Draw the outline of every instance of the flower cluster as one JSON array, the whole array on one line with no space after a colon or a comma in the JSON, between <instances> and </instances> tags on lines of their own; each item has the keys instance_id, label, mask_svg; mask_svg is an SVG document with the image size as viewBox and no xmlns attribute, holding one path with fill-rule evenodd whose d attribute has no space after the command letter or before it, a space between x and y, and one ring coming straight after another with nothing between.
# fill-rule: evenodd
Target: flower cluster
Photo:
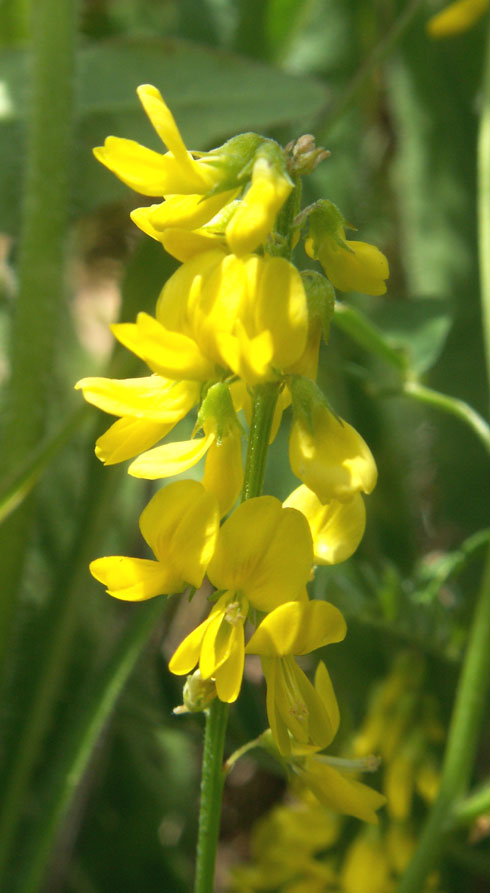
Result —
<instances>
[{"instance_id":1,"label":"flower cluster","mask_svg":"<svg viewBox=\"0 0 490 893\"><path fill-rule=\"evenodd\" d=\"M296 199L299 178L327 156L309 137L284 150L274 141L249 132L209 152L188 152L168 107L155 87L142 85L137 91L145 110L168 151L161 155L129 140L110 136L94 155L131 188L159 201L132 211L133 222L182 263L159 293L154 316L140 312L135 321L111 326L117 340L147 364L150 375L132 380L86 378L77 383L87 401L118 418L96 443L96 454L106 465L132 459L128 474L151 481L179 476L205 458L202 480L177 480L157 491L141 515L139 528L155 559L111 556L93 560L90 571L116 599L138 601L200 588L205 576L214 589L209 615L183 639L170 660L169 669L178 676L192 674L186 685L186 709L204 709L213 696L231 704L239 696L246 654L260 655L267 687L267 710L275 749L322 801L372 822L383 797L325 764L317 753L331 742L339 722L337 703L326 668L320 663L313 686L295 658L343 639L347 628L338 608L324 601L310 601L306 588L315 564L334 564L349 557L360 542L366 521L362 493L373 490L377 473L373 456L359 433L332 412L315 381L322 331L326 339L333 310L334 288L382 294L388 274L387 260L375 246L345 240L345 220L331 202L319 202L298 214ZM284 503L249 486L246 475L242 503L234 507L244 484L242 453L245 425L256 426L255 409L266 394L272 408L262 440L273 440L285 409L292 403L293 421L290 437L290 464L301 484ZM307 223L306 252L322 264L328 279L314 271L299 272L290 260L291 250ZM192 439L181 441L166 439L178 422L195 410L196 418ZM249 625L257 627L247 641Z\"/></svg>"}]
</instances>

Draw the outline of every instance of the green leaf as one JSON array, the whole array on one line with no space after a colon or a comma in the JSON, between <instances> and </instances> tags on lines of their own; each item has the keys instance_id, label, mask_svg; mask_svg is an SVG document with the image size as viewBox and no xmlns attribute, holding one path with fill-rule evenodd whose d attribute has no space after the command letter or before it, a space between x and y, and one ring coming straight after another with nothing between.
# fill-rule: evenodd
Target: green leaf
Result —
<instances>
[{"instance_id":1,"label":"green leaf","mask_svg":"<svg viewBox=\"0 0 490 893\"><path fill-rule=\"evenodd\" d=\"M84 47L79 53L79 109L75 156L73 205L78 213L128 196L128 189L94 160L91 147L101 144L108 134L130 138L161 151L162 146L145 115L134 91L140 83L153 83L159 88L170 106L189 149L201 150L215 146L236 133L249 130L265 131L294 122L306 121L319 113L326 101L327 89L313 78L288 74L269 66L222 51L177 40L140 39L121 38ZM5 227L15 227L22 166L22 121L26 100L25 77L26 58L23 52L11 49L3 52L0 61L0 192L3 197L1 209Z\"/></svg>"},{"instance_id":2,"label":"green leaf","mask_svg":"<svg viewBox=\"0 0 490 893\"><path fill-rule=\"evenodd\" d=\"M372 319L382 331L386 340L392 347L402 349L407 357L409 368L418 375L423 374L434 365L442 350L452 323L452 316L449 302L434 297L393 302L385 302L377 308Z\"/></svg>"}]
</instances>

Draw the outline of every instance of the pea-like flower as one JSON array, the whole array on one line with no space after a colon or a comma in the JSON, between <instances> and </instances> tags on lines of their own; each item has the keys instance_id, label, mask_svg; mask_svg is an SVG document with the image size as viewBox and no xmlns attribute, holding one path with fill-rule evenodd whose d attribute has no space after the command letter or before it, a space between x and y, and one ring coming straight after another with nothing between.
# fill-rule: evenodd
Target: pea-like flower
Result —
<instances>
[{"instance_id":1,"label":"pea-like flower","mask_svg":"<svg viewBox=\"0 0 490 893\"><path fill-rule=\"evenodd\" d=\"M283 754L291 754L292 742L322 748L330 744L338 728L338 707L327 670L318 671L315 688L293 658L304 655L328 644L341 641L346 635L346 625L343 616L335 606L323 601L294 601L279 606L265 617L251 638L246 649L246 654L260 654L267 685L267 712L271 731L279 751Z\"/></svg>"},{"instance_id":2,"label":"pea-like flower","mask_svg":"<svg viewBox=\"0 0 490 893\"><path fill-rule=\"evenodd\" d=\"M315 564L330 565L342 562L349 558L357 548L362 538L365 528L366 514L363 498L359 493L355 493L350 500L343 502L333 499L323 505L314 492L303 484L292 492L284 502L283 506L296 508L304 514L309 524L313 539L314 555Z\"/></svg>"},{"instance_id":3,"label":"pea-like flower","mask_svg":"<svg viewBox=\"0 0 490 893\"><path fill-rule=\"evenodd\" d=\"M174 381L156 375L134 379L118 380L99 377L84 378L77 382L75 389L81 389L86 401L108 413L121 417L96 442L95 451L98 458L105 464L109 465L124 461L149 448L168 434L199 400L199 383L194 381Z\"/></svg>"},{"instance_id":4,"label":"pea-like flower","mask_svg":"<svg viewBox=\"0 0 490 893\"><path fill-rule=\"evenodd\" d=\"M219 514L216 500L198 481L186 480L172 483L154 495L140 516L140 528L142 535L154 553L156 560L118 556L102 557L91 562L90 571L95 578L105 585L109 594L119 599L129 601L143 601L158 595L167 595L182 592L188 584L198 588L201 584L208 564L214 551L219 525Z\"/></svg>"},{"instance_id":5,"label":"pea-like flower","mask_svg":"<svg viewBox=\"0 0 490 893\"><path fill-rule=\"evenodd\" d=\"M312 407L310 420L299 413L292 425L289 444L289 454L291 467L294 473L308 488L314 492L321 503L325 505L332 500L347 501L360 491L369 493L374 489L377 479L377 469L371 451L359 433L347 422L337 417L323 405L317 403Z\"/></svg>"},{"instance_id":6,"label":"pea-like flower","mask_svg":"<svg viewBox=\"0 0 490 893\"><path fill-rule=\"evenodd\" d=\"M281 369L289 366L302 355L305 347L308 327L308 313L305 293L301 278L294 266L282 258L251 255L240 258L218 249L195 256L182 265L166 283L157 302L156 319L145 313L139 313L135 324L125 323L111 326L115 336L128 348L145 361L154 372L169 378L204 381L220 379L233 372L250 384L277 379Z\"/></svg>"},{"instance_id":7,"label":"pea-like flower","mask_svg":"<svg viewBox=\"0 0 490 893\"><path fill-rule=\"evenodd\" d=\"M233 702L237 697L240 689L245 655L244 626L250 605L260 611L271 611L284 602L303 598L313 559L311 536L306 520L295 509L284 509L274 496L261 496L242 503L225 522L220 531L214 555L208 567L208 578L221 593L208 618L183 641L174 654L169 664L170 671L178 675L188 674L198 662L202 678L215 678L218 696L222 701Z\"/></svg>"}]
</instances>

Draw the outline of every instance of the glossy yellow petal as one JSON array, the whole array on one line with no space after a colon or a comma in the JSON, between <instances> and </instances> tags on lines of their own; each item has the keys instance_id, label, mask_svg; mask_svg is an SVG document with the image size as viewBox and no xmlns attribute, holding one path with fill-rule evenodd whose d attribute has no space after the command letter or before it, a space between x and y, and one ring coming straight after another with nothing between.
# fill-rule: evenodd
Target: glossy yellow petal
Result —
<instances>
[{"instance_id":1,"label":"glossy yellow petal","mask_svg":"<svg viewBox=\"0 0 490 893\"><path fill-rule=\"evenodd\" d=\"M258 654L270 657L283 657L289 655L303 655L327 644L342 641L346 633L346 623L340 611L328 602L315 600L306 602L292 601L278 606L264 618L248 643L246 651L250 654Z\"/></svg>"},{"instance_id":2,"label":"glossy yellow petal","mask_svg":"<svg viewBox=\"0 0 490 893\"><path fill-rule=\"evenodd\" d=\"M315 254L312 239L307 239L305 243L305 250L312 257L317 256L326 274L334 287L344 292L357 291L371 295L380 295L386 293L386 285L385 281L389 276L389 269L387 259L377 247L360 241L349 241L341 238L343 244L339 244L333 236L325 235Z\"/></svg>"},{"instance_id":3,"label":"glossy yellow petal","mask_svg":"<svg viewBox=\"0 0 490 893\"><path fill-rule=\"evenodd\" d=\"M255 337L250 338L245 330L241 320L237 319L234 333L220 333L217 337L217 344L224 363L228 367L246 383L252 385L277 378L277 374L272 367L273 355L273 340L270 331L264 331Z\"/></svg>"},{"instance_id":4,"label":"glossy yellow petal","mask_svg":"<svg viewBox=\"0 0 490 893\"><path fill-rule=\"evenodd\" d=\"M332 736L331 741L336 736L340 722L340 714L336 697L330 677L326 667L323 661L319 661L315 673L315 681L314 679L315 688L323 703L328 714L330 720L332 731Z\"/></svg>"},{"instance_id":5,"label":"glossy yellow petal","mask_svg":"<svg viewBox=\"0 0 490 893\"><path fill-rule=\"evenodd\" d=\"M204 636L209 624L213 620L211 615L196 628L183 640L174 653L169 662L169 671L176 675L185 675L191 672L198 662L202 643Z\"/></svg>"},{"instance_id":6,"label":"glossy yellow petal","mask_svg":"<svg viewBox=\"0 0 490 893\"><path fill-rule=\"evenodd\" d=\"M164 161L164 156L147 148L132 140L110 136L104 141L104 146L94 148L93 152L96 158L129 187L140 194L151 196L159 196L169 192L169 180L168 171Z\"/></svg>"},{"instance_id":7,"label":"glossy yellow petal","mask_svg":"<svg viewBox=\"0 0 490 893\"><path fill-rule=\"evenodd\" d=\"M131 458L152 446L159 440L166 436L173 427L173 423L164 424L139 418L127 417L118 420L96 441L95 452L98 459L107 465L115 464Z\"/></svg>"},{"instance_id":8,"label":"glossy yellow petal","mask_svg":"<svg viewBox=\"0 0 490 893\"><path fill-rule=\"evenodd\" d=\"M153 480L180 474L192 467L203 457L215 439L213 434L209 436L181 442L171 442L155 448L139 455L129 467L128 472L131 476Z\"/></svg>"},{"instance_id":9,"label":"glossy yellow petal","mask_svg":"<svg viewBox=\"0 0 490 893\"><path fill-rule=\"evenodd\" d=\"M240 431L237 427L228 435L224 436L220 443L215 439L211 444L207 454L202 482L205 489L214 494L217 499L221 516L225 515L232 507L236 501L241 490L243 482L242 444Z\"/></svg>"},{"instance_id":10,"label":"glossy yellow petal","mask_svg":"<svg viewBox=\"0 0 490 893\"><path fill-rule=\"evenodd\" d=\"M199 254L210 251L217 247L225 248L223 237L202 230L198 232L190 231L179 228L169 228L155 237L159 239L167 252L178 260L183 263L189 260Z\"/></svg>"},{"instance_id":11,"label":"glossy yellow petal","mask_svg":"<svg viewBox=\"0 0 490 893\"><path fill-rule=\"evenodd\" d=\"M201 585L207 565L214 551L219 522L218 508L214 496L206 492L199 482L191 480L182 480L168 485L154 495L140 516L140 528L143 536L160 562L173 570L174 574L197 588Z\"/></svg>"},{"instance_id":12,"label":"glossy yellow petal","mask_svg":"<svg viewBox=\"0 0 490 893\"><path fill-rule=\"evenodd\" d=\"M230 704L236 700L240 692L243 675L244 661L244 641L243 628L234 628L232 631L232 641L230 645L230 652L227 661L218 668L215 673L216 689L219 699Z\"/></svg>"},{"instance_id":13,"label":"glossy yellow petal","mask_svg":"<svg viewBox=\"0 0 490 893\"><path fill-rule=\"evenodd\" d=\"M305 762L305 768L301 776L303 781L315 795L326 807L347 815L351 815L369 823L378 824L378 819L375 810L379 809L386 801L385 797L369 787L341 773L337 770L323 762L320 757L308 757Z\"/></svg>"},{"instance_id":14,"label":"glossy yellow petal","mask_svg":"<svg viewBox=\"0 0 490 893\"><path fill-rule=\"evenodd\" d=\"M159 242L162 243L163 239L163 231L156 229L152 222L152 213L155 208L159 207L161 203L148 206L139 207L130 212L130 216L133 222L142 232Z\"/></svg>"},{"instance_id":15,"label":"glossy yellow petal","mask_svg":"<svg viewBox=\"0 0 490 893\"><path fill-rule=\"evenodd\" d=\"M121 556L111 556L97 559L90 563L90 571L95 578L105 586L108 593L121 600L134 601L143 601L158 595L168 594L179 591L180 580L173 574L171 569L155 561Z\"/></svg>"},{"instance_id":16,"label":"glossy yellow petal","mask_svg":"<svg viewBox=\"0 0 490 893\"><path fill-rule=\"evenodd\" d=\"M280 502L272 496L262 496L242 503L221 528L215 554L208 569L208 576L217 588L243 591L252 604L260 610L267 611L286 600L295 599L304 588L310 573L312 554L311 536L305 519L292 509L282 509Z\"/></svg>"},{"instance_id":17,"label":"glossy yellow petal","mask_svg":"<svg viewBox=\"0 0 490 893\"><path fill-rule=\"evenodd\" d=\"M200 385L194 381L178 382L156 375L146 377L122 380L95 377L82 379L75 385L75 389L82 389L85 400L100 409L117 416L128 416L166 423L174 423L182 419L199 400Z\"/></svg>"},{"instance_id":18,"label":"glossy yellow petal","mask_svg":"<svg viewBox=\"0 0 490 893\"><path fill-rule=\"evenodd\" d=\"M201 195L169 195L163 203L153 206L151 210L151 222L155 229L162 231L169 227L193 230L198 229L213 218L221 208L236 196L236 190L228 190L206 198Z\"/></svg>"},{"instance_id":19,"label":"glossy yellow petal","mask_svg":"<svg viewBox=\"0 0 490 893\"><path fill-rule=\"evenodd\" d=\"M295 362L302 354L305 348L308 329L308 312L306 295L301 277L295 267L283 258L271 257L265 259L251 258L245 262L249 279L250 293L254 295L253 302L253 309L256 334L266 330L271 334L273 346L273 365L277 368L281 369Z\"/></svg>"},{"instance_id":20,"label":"glossy yellow petal","mask_svg":"<svg viewBox=\"0 0 490 893\"><path fill-rule=\"evenodd\" d=\"M376 484L377 470L372 454L364 440L354 428L346 422L337 418L323 406L317 406L313 412L313 432L301 420L293 422L289 446L290 465L293 471L319 499L324 504L334 499L347 502L358 491L370 493Z\"/></svg>"},{"instance_id":21,"label":"glossy yellow petal","mask_svg":"<svg viewBox=\"0 0 490 893\"><path fill-rule=\"evenodd\" d=\"M111 329L116 338L126 347L146 362L152 370L164 376L175 379L204 380L215 377L215 366L202 353L194 340L186 335L167 329L156 320L145 313L139 313L135 324L125 323L112 325Z\"/></svg>"},{"instance_id":22,"label":"glossy yellow petal","mask_svg":"<svg viewBox=\"0 0 490 893\"><path fill-rule=\"evenodd\" d=\"M438 13L430 18L426 26L427 31L430 36L434 38L443 38L452 36L465 31L473 26L489 7L489 0L457 0L444 8Z\"/></svg>"},{"instance_id":23,"label":"glossy yellow petal","mask_svg":"<svg viewBox=\"0 0 490 893\"><path fill-rule=\"evenodd\" d=\"M233 254L242 255L253 251L266 240L273 227L278 212L286 200L292 189L292 183L283 175L276 171L274 167L269 164L265 158L260 158L254 163L251 184L226 229L226 236Z\"/></svg>"},{"instance_id":24,"label":"glossy yellow petal","mask_svg":"<svg viewBox=\"0 0 490 893\"><path fill-rule=\"evenodd\" d=\"M295 508L304 514L309 524L313 539L315 563L327 565L339 563L350 557L358 547L365 529L365 510L363 498L358 492L348 501L344 503L334 499L323 505L314 492L304 485L300 485L283 503L285 507Z\"/></svg>"}]
</instances>

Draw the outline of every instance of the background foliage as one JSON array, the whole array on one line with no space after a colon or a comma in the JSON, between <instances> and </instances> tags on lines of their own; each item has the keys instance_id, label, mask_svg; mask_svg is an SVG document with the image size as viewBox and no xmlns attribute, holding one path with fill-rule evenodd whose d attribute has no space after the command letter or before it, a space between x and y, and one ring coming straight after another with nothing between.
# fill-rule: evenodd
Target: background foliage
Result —
<instances>
[{"instance_id":1,"label":"background foliage","mask_svg":"<svg viewBox=\"0 0 490 893\"><path fill-rule=\"evenodd\" d=\"M16 538L16 609L4 620L10 644L3 674L3 770L12 795L3 806L3 820L16 830L5 853L4 890L96 891L187 890L191 884L197 809L202 717L175 718L171 711L181 700L181 682L168 674L165 661L187 628L190 606L181 599L135 607L110 600L88 574L88 559L108 553L143 554L134 521L150 494L149 485L131 479L118 467L102 469L93 455L93 442L104 421L95 410L83 409L71 385L83 375L140 373L113 345L106 324L152 306L174 262L132 226L127 212L140 201L93 159L90 149L111 132L159 148L134 93L138 83L156 83L171 107L188 146L209 149L241 130L255 130L285 142L309 131L333 154L306 182L306 200L324 196L337 203L365 241L376 243L390 258L388 298L349 297L348 303L383 334L382 348L373 353L348 314L338 314L319 380L335 409L363 433L379 464L379 486L368 502L368 530L358 553L343 565L319 570L313 586L342 609L350 626L346 643L327 652L343 719L338 747L364 717L369 689L404 645L428 661L427 683L447 722L481 568L479 559L488 540L488 459L482 442L461 422L405 395L399 360L431 387L465 401L484 414L487 400L480 317L475 206L477 112L486 25L445 43L429 43L423 25L434 5L380 0L84 0L80 11L70 156L63 298L51 319L52 365L46 374L40 427L26 455L16 453L0 486L5 544ZM0 201L1 207L0 378L7 396L26 158L30 146L24 118L31 99L29 55L32 51L27 3L3 0L0 16L4 41L0 56ZM225 799L220 874L224 890L227 865L245 857L250 824L281 795L283 783L268 764L244 761L231 774ZM441 869L445 891L483 890L490 874L490 846L461 832ZM232 714L229 745L238 747L266 726L262 690L250 677ZM283 499L295 484L288 466L286 428L271 450L267 489ZM10 439L25 410L10 407L6 396L4 433ZM13 507L38 477L20 530ZM34 277L30 308L33 331L44 329L39 306ZM475 781L488 774L488 735L478 754ZM406 28L398 35L395 22L406 14ZM48 190L44 213L48 222L51 211Z\"/></svg>"}]
</instances>

